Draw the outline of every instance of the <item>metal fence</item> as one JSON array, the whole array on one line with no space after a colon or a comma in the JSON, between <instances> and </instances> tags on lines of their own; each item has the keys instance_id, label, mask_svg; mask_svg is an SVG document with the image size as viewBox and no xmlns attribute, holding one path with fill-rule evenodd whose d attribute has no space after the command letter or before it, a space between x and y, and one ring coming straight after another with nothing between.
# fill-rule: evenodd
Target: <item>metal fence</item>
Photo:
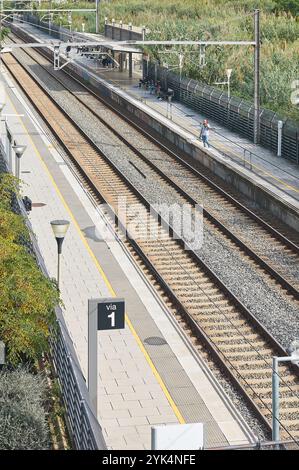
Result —
<instances>
[{"instance_id":1,"label":"metal fence","mask_svg":"<svg viewBox=\"0 0 299 470\"><path fill-rule=\"evenodd\" d=\"M74 447L79 450L105 450L107 449L100 425L91 408L89 394L76 353L65 323L61 309L58 307L55 309L57 321L57 328L54 328L50 337L50 345L51 357L58 379L66 412L66 422L71 440ZM28 248L32 253L45 276L49 276L37 243L33 230L22 201L15 199L14 209L23 216L30 234L31 243ZM5 148L0 140L0 172L4 172L8 171L5 155Z\"/></svg>"},{"instance_id":2,"label":"metal fence","mask_svg":"<svg viewBox=\"0 0 299 470\"><path fill-rule=\"evenodd\" d=\"M142 39L142 32L137 31L135 27L134 29L128 25L113 24L113 23L110 24L106 23L105 26L104 33L105 37L110 38L114 40L137 40ZM143 29L141 28L137 28L141 30Z\"/></svg>"},{"instance_id":3,"label":"metal fence","mask_svg":"<svg viewBox=\"0 0 299 470\"><path fill-rule=\"evenodd\" d=\"M192 79L184 78L180 79L179 75L153 62L143 61L143 68L144 75L156 81L160 80L163 89L170 88L174 90L174 98L207 117L212 119L230 129L253 140L254 124L254 105L233 95L229 101L227 93L222 91L215 87L210 86ZM260 144L276 153L278 145L278 121L283 121L281 157L299 164L299 126L291 120L282 118L272 111L261 108L260 121ZM23 14L22 19L39 27L45 32L63 41L69 40L72 36L81 39L85 39L83 34L80 38L80 33L70 33L66 28L40 21L37 15ZM105 36L120 40L137 39L142 39L142 33L117 25L105 24Z\"/></svg>"},{"instance_id":4,"label":"metal fence","mask_svg":"<svg viewBox=\"0 0 299 470\"><path fill-rule=\"evenodd\" d=\"M61 309L58 307L55 309L57 321L57 328L53 329L50 339L50 344L51 356L59 382L66 413L66 421L69 433L74 447L79 450L103 450L107 449L100 425L92 411L89 394L76 353L65 323ZM30 223L26 215L24 207L20 204L21 211L25 217L26 223L29 229L34 253L41 269L46 276L49 276L41 254L34 234Z\"/></svg>"},{"instance_id":5,"label":"metal fence","mask_svg":"<svg viewBox=\"0 0 299 470\"><path fill-rule=\"evenodd\" d=\"M100 426L92 411L90 404L89 396L84 378L73 347L72 341L65 325L61 310L57 309L56 311L58 326L57 330L52 334L50 342L51 346L51 353L55 368L59 381L64 401L68 428L74 447L81 450L105 450L106 446Z\"/></svg>"},{"instance_id":6,"label":"metal fence","mask_svg":"<svg viewBox=\"0 0 299 470\"><path fill-rule=\"evenodd\" d=\"M36 15L26 13L19 15L15 15L19 20L40 28L42 32L62 41L66 42L74 38L79 38L81 33L73 31L73 32L68 29L63 27L47 21L43 21ZM83 39L86 40L86 38Z\"/></svg>"},{"instance_id":7,"label":"metal fence","mask_svg":"<svg viewBox=\"0 0 299 470\"><path fill-rule=\"evenodd\" d=\"M252 104L236 97L232 97L228 101L228 95L217 88L204 84L192 79L184 78L180 79L179 75L156 63L144 61L143 66L144 75L156 81L159 80L163 89L170 88L174 90L174 98L207 117L212 119L228 128L253 140L254 118L254 108ZM276 153L278 144L278 120L283 121L282 140L282 151L281 156L294 162L299 164L299 129L298 125L290 120L281 118L275 113L269 110L261 109L260 120L261 125L260 136L260 142L262 145Z\"/></svg>"}]
</instances>

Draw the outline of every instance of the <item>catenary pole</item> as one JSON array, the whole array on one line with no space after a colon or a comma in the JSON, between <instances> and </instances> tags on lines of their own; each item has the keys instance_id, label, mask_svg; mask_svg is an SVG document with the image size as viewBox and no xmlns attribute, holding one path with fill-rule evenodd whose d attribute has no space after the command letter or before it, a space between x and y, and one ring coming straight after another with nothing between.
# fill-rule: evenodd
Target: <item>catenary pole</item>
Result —
<instances>
[{"instance_id":1,"label":"catenary pole","mask_svg":"<svg viewBox=\"0 0 299 470\"><path fill-rule=\"evenodd\" d=\"M260 10L256 9L254 12L254 33L255 37L254 56L254 143L257 144L260 142Z\"/></svg>"},{"instance_id":2,"label":"catenary pole","mask_svg":"<svg viewBox=\"0 0 299 470\"><path fill-rule=\"evenodd\" d=\"M96 32L98 35L99 31L99 6L100 0L96 0Z\"/></svg>"}]
</instances>

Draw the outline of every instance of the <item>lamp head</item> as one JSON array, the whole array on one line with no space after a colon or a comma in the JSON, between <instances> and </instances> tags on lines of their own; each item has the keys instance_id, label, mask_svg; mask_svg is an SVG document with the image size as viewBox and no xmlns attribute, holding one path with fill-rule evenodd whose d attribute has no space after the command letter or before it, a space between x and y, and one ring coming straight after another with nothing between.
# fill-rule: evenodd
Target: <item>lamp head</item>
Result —
<instances>
[{"instance_id":1,"label":"lamp head","mask_svg":"<svg viewBox=\"0 0 299 470\"><path fill-rule=\"evenodd\" d=\"M13 145L12 147L18 158L21 158L25 151L27 147L26 145L21 145L15 144L17 145Z\"/></svg>"},{"instance_id":2,"label":"lamp head","mask_svg":"<svg viewBox=\"0 0 299 470\"><path fill-rule=\"evenodd\" d=\"M230 79L232 73L232 69L227 69L226 72L228 79Z\"/></svg>"},{"instance_id":3,"label":"lamp head","mask_svg":"<svg viewBox=\"0 0 299 470\"><path fill-rule=\"evenodd\" d=\"M50 222L55 237L58 238L63 239L65 236L68 230L70 223L69 221L65 220L55 220Z\"/></svg>"}]
</instances>

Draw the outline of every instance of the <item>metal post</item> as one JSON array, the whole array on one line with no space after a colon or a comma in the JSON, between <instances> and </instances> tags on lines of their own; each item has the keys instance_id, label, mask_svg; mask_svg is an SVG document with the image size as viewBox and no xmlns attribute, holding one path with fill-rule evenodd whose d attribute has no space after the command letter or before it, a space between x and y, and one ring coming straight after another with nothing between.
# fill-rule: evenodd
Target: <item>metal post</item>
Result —
<instances>
[{"instance_id":1,"label":"metal post","mask_svg":"<svg viewBox=\"0 0 299 470\"><path fill-rule=\"evenodd\" d=\"M279 386L278 363L278 359L275 355L272 360L272 441L279 441Z\"/></svg>"},{"instance_id":2,"label":"metal post","mask_svg":"<svg viewBox=\"0 0 299 470\"><path fill-rule=\"evenodd\" d=\"M114 39L115 33L115 19L112 19L112 27L111 38Z\"/></svg>"},{"instance_id":3,"label":"metal post","mask_svg":"<svg viewBox=\"0 0 299 470\"><path fill-rule=\"evenodd\" d=\"M180 77L180 81L181 83L182 76L183 60L183 55L180 51L179 56L179 63Z\"/></svg>"},{"instance_id":4,"label":"metal post","mask_svg":"<svg viewBox=\"0 0 299 470\"><path fill-rule=\"evenodd\" d=\"M15 166L15 174L16 178L20 179L20 159L17 155L16 153Z\"/></svg>"},{"instance_id":5,"label":"metal post","mask_svg":"<svg viewBox=\"0 0 299 470\"><path fill-rule=\"evenodd\" d=\"M133 65L132 54L133 53L129 52L129 78L132 78L133 74Z\"/></svg>"},{"instance_id":6,"label":"metal post","mask_svg":"<svg viewBox=\"0 0 299 470\"><path fill-rule=\"evenodd\" d=\"M96 417L97 415L97 378L98 364L97 357L98 359L97 336L97 304L94 300L89 300L88 303L88 388L90 396L91 403L93 407Z\"/></svg>"},{"instance_id":7,"label":"metal post","mask_svg":"<svg viewBox=\"0 0 299 470\"><path fill-rule=\"evenodd\" d=\"M123 72L124 66L123 68L124 61L123 54L121 51L119 54L119 71L122 72Z\"/></svg>"},{"instance_id":8,"label":"metal post","mask_svg":"<svg viewBox=\"0 0 299 470\"><path fill-rule=\"evenodd\" d=\"M144 25L142 28L142 41L145 41L146 32L146 28Z\"/></svg>"},{"instance_id":9,"label":"metal post","mask_svg":"<svg viewBox=\"0 0 299 470\"><path fill-rule=\"evenodd\" d=\"M254 143L257 144L260 142L260 10L256 9L254 12L254 32L255 36L254 57Z\"/></svg>"},{"instance_id":10,"label":"metal post","mask_svg":"<svg viewBox=\"0 0 299 470\"><path fill-rule=\"evenodd\" d=\"M100 0L96 0L96 34L100 33L99 32L99 6Z\"/></svg>"},{"instance_id":11,"label":"metal post","mask_svg":"<svg viewBox=\"0 0 299 470\"><path fill-rule=\"evenodd\" d=\"M2 24L3 6L3 0L1 0L1 10L0 15L1 13L0 24L0 68L1 74L3 74L3 70L2 53Z\"/></svg>"},{"instance_id":12,"label":"metal post","mask_svg":"<svg viewBox=\"0 0 299 470\"><path fill-rule=\"evenodd\" d=\"M122 41L122 34L123 22L124 21L120 20L119 25L120 41Z\"/></svg>"},{"instance_id":13,"label":"metal post","mask_svg":"<svg viewBox=\"0 0 299 470\"><path fill-rule=\"evenodd\" d=\"M278 121L278 138L277 155L279 157L281 157L282 147L282 137L283 121Z\"/></svg>"},{"instance_id":14,"label":"metal post","mask_svg":"<svg viewBox=\"0 0 299 470\"><path fill-rule=\"evenodd\" d=\"M12 136L10 132L6 120L5 124L6 128L7 142L7 149L8 167L11 172L12 172L13 167L12 156L12 150L11 146L12 142Z\"/></svg>"},{"instance_id":15,"label":"metal post","mask_svg":"<svg viewBox=\"0 0 299 470\"><path fill-rule=\"evenodd\" d=\"M49 18L49 34L51 37L52 30L51 26L52 26L54 14L52 13L50 13Z\"/></svg>"},{"instance_id":16,"label":"metal post","mask_svg":"<svg viewBox=\"0 0 299 470\"><path fill-rule=\"evenodd\" d=\"M61 262L62 246L64 239L65 238L62 238L56 237L57 245L58 258L57 265L57 282L58 290L60 287L60 268Z\"/></svg>"},{"instance_id":17,"label":"metal post","mask_svg":"<svg viewBox=\"0 0 299 470\"><path fill-rule=\"evenodd\" d=\"M60 262L61 252L60 254L58 250L57 268L57 285L59 290L60 282Z\"/></svg>"}]
</instances>

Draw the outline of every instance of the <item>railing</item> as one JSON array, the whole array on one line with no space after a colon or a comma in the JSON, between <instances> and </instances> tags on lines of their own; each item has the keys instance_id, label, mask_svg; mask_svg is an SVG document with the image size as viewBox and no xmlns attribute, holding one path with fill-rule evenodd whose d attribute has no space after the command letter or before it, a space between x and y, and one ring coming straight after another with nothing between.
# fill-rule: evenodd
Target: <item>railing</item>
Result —
<instances>
[{"instance_id":1,"label":"railing","mask_svg":"<svg viewBox=\"0 0 299 470\"><path fill-rule=\"evenodd\" d=\"M178 75L161 66L156 63L144 61L144 75L151 79L160 81L163 88L170 88L174 90L174 98L207 117L213 119L228 128L253 140L254 115L254 110L253 105L237 97L232 97L228 100L228 95L217 88L204 84L192 79L182 78ZM265 109L261 109L260 120L261 127L260 138L261 145L276 153L278 140L278 121L283 121L282 140L282 151L281 156L294 162L299 164L299 128L296 123L286 119L282 119L275 113Z\"/></svg>"},{"instance_id":2,"label":"railing","mask_svg":"<svg viewBox=\"0 0 299 470\"><path fill-rule=\"evenodd\" d=\"M105 37L110 38L114 40L141 40L146 33L146 28L140 28L132 27L132 25L128 25L117 23L119 24L113 23L105 23L105 27L104 32Z\"/></svg>"},{"instance_id":3,"label":"railing","mask_svg":"<svg viewBox=\"0 0 299 470\"><path fill-rule=\"evenodd\" d=\"M107 449L100 425L91 408L89 395L85 380L82 373L73 344L68 332L60 307L56 307L57 328L53 329L50 339L50 346L51 356L59 382L66 411L66 421L69 433L74 447L79 450L103 450ZM33 250L39 265L44 274L48 276L47 270L30 223L22 203L20 203L20 209L25 218L30 233Z\"/></svg>"},{"instance_id":4,"label":"railing","mask_svg":"<svg viewBox=\"0 0 299 470\"><path fill-rule=\"evenodd\" d=\"M58 326L57 330L52 334L50 342L51 348L51 354L60 385L66 410L67 423L69 431L74 447L81 450L105 450L106 446L100 426L92 411L90 404L89 397L84 378L74 350L72 342L68 332L60 309L56 309L56 313Z\"/></svg>"},{"instance_id":5,"label":"railing","mask_svg":"<svg viewBox=\"0 0 299 470\"><path fill-rule=\"evenodd\" d=\"M79 450L105 450L107 449L100 425L91 408L89 395L85 380L82 373L73 344L67 329L60 306L55 309L57 321L57 328L53 328L50 338L50 345L51 357L59 382L66 413L65 418L71 440L74 447ZM16 200L15 208L19 213L23 215L25 222L30 234L31 244L29 248L33 255L34 255L39 266L45 276L49 277L46 267L38 246L36 238L26 212L25 208L21 200ZM8 171L3 143L0 140L0 172Z\"/></svg>"},{"instance_id":6,"label":"railing","mask_svg":"<svg viewBox=\"0 0 299 470\"><path fill-rule=\"evenodd\" d=\"M217 139L211 138L212 142L209 142L209 146L223 156L243 167L248 169L265 180L270 179L272 185L277 187L281 191L289 194L288 190L284 189L283 181L280 181L278 185L273 178L273 174L278 170L277 174L283 175L286 179L294 178L294 174L290 172L261 156L224 135L212 127L213 137L219 136L221 144L217 145ZM187 132L192 133L198 137L199 135L199 130L202 122L198 121L198 130L197 134L191 130L187 123L184 126L179 114L177 115L170 110L170 107L175 108L181 113L184 111L172 101L166 108L164 113L165 117L170 118L172 122L178 125ZM143 103L147 104L147 94L141 96L135 95L133 96ZM163 113L163 108L159 108L159 113ZM289 186L290 183L286 183L285 186ZM229 144L226 147L225 144Z\"/></svg>"}]
</instances>

